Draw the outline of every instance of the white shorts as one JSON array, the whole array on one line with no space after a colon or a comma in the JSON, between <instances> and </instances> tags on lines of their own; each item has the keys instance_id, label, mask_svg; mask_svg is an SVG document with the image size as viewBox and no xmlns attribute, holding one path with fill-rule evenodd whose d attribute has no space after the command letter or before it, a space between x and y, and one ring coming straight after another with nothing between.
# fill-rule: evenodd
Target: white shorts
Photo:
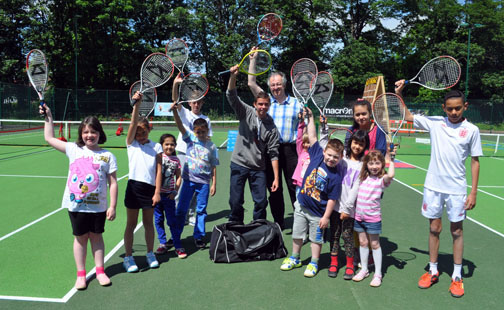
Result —
<instances>
[{"instance_id":1,"label":"white shorts","mask_svg":"<svg viewBox=\"0 0 504 310\"><path fill-rule=\"evenodd\" d=\"M443 207L445 204L449 221L453 223L458 222L464 220L466 216L465 203L467 195L458 195L442 193L438 192L425 188L424 187L424 192L422 208L422 215L427 218L434 219L441 218L443 213Z\"/></svg>"}]
</instances>

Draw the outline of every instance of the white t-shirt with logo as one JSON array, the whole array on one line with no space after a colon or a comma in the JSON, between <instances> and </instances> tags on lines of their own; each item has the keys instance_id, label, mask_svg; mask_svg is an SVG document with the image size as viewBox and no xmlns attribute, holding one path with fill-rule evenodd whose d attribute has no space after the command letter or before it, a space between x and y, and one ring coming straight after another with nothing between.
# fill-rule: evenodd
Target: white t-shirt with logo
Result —
<instances>
[{"instance_id":1,"label":"white t-shirt with logo","mask_svg":"<svg viewBox=\"0 0 504 310\"><path fill-rule=\"evenodd\" d=\"M74 143L66 143L66 154L69 159L69 171L66 185L62 201L62 207L74 212L83 212L92 213L105 212L108 206L107 201L107 192L108 188L107 184L108 176L117 170L117 164L115 156L110 152L106 150L94 151L90 150L85 146L81 148Z\"/></svg>"},{"instance_id":2,"label":"white t-shirt with logo","mask_svg":"<svg viewBox=\"0 0 504 310\"><path fill-rule=\"evenodd\" d=\"M483 156L481 144L481 140L478 127L465 120L456 124L451 123L447 117L437 116L429 117L414 115L414 126L429 131L431 142L431 157L427 174L424 186L429 189L435 191L448 194L463 195L467 195L467 187L465 162L468 156L475 157Z\"/></svg>"}]
</instances>

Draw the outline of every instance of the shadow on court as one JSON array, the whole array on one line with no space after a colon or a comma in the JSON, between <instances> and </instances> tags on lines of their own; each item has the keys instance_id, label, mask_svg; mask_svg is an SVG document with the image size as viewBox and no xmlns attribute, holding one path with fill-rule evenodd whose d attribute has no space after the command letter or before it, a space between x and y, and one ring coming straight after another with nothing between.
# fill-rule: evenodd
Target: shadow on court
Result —
<instances>
[{"instance_id":1,"label":"shadow on court","mask_svg":"<svg viewBox=\"0 0 504 310\"><path fill-rule=\"evenodd\" d=\"M439 252L438 257L438 269L440 274L445 273L451 275L453 268L453 255L450 253ZM465 278L471 278L477 266L473 262L463 258L462 265L462 276ZM424 269L425 271L429 271L429 254L428 250L422 250L417 248L411 247L410 249L415 252L425 255L427 263Z\"/></svg>"}]
</instances>

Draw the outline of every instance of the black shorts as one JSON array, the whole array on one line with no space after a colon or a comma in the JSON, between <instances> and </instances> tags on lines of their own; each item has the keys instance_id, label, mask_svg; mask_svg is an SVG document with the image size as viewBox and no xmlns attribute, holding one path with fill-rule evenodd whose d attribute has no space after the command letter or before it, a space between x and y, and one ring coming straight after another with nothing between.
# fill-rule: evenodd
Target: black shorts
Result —
<instances>
[{"instance_id":1,"label":"black shorts","mask_svg":"<svg viewBox=\"0 0 504 310\"><path fill-rule=\"evenodd\" d=\"M127 185L124 202L125 206L130 209L144 209L153 208L152 203L152 198L155 192L155 186L142 182L129 179Z\"/></svg>"},{"instance_id":2,"label":"black shorts","mask_svg":"<svg viewBox=\"0 0 504 310\"><path fill-rule=\"evenodd\" d=\"M100 234L104 232L104 228L106 219L106 212L93 213L81 212L74 212L68 211L73 231L73 236L80 236L86 234L90 232Z\"/></svg>"}]
</instances>

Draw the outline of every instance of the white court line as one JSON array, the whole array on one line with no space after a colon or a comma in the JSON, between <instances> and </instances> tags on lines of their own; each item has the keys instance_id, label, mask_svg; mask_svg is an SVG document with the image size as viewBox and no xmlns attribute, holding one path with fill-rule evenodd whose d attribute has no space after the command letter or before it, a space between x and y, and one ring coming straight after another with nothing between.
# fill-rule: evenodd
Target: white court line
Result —
<instances>
[{"instance_id":1,"label":"white court line","mask_svg":"<svg viewBox=\"0 0 504 310\"><path fill-rule=\"evenodd\" d=\"M478 187L478 191L493 197L502 200L504 200L504 198L501 197L490 193L480 189L480 187L479 185ZM412 164L402 161L400 161L413 166L424 171L428 171L427 170L418 166L416 166ZM490 188L493 186L481 186L482 187ZM497 188L503 188L500 186L494 186ZM468 185L467 186L467 187L472 188L472 186Z\"/></svg>"},{"instance_id":2,"label":"white court line","mask_svg":"<svg viewBox=\"0 0 504 310\"><path fill-rule=\"evenodd\" d=\"M59 178L65 179L68 177L64 176L46 176L28 175L8 175L0 174L0 177L11 177L28 178L54 178L61 179Z\"/></svg>"},{"instance_id":3,"label":"white court line","mask_svg":"<svg viewBox=\"0 0 504 310\"><path fill-rule=\"evenodd\" d=\"M41 217L22 227L0 238L0 241L2 241L15 234L22 231L27 228L35 224L52 215L62 210L63 210L63 208L59 208Z\"/></svg>"},{"instance_id":4,"label":"white court line","mask_svg":"<svg viewBox=\"0 0 504 310\"><path fill-rule=\"evenodd\" d=\"M504 238L504 234L497 231L491 228L468 216L467 215L467 219L496 234ZM423 193L420 191L397 179L395 179L393 180L416 192L422 195L423 197Z\"/></svg>"},{"instance_id":5,"label":"white court line","mask_svg":"<svg viewBox=\"0 0 504 310\"><path fill-rule=\"evenodd\" d=\"M74 287L62 298L46 298L34 297L18 296L14 296L0 295L0 300L8 300L31 301L49 302L62 303L66 303L77 291ZM14 234L19 232L40 221L59 211L64 208L60 208L22 227L17 230L10 233L1 238L0 237L0 241L4 240ZM104 262L107 262L118 250L124 243L124 240L121 240L104 259ZM86 276L87 281L96 272L94 267ZM134 233L143 226L142 221L135 227ZM127 177L129 175L127 174L117 180L119 181Z\"/></svg>"},{"instance_id":6,"label":"white court line","mask_svg":"<svg viewBox=\"0 0 504 310\"><path fill-rule=\"evenodd\" d=\"M503 158L499 158L491 156L490 158L498 160L504 160Z\"/></svg>"}]
</instances>

